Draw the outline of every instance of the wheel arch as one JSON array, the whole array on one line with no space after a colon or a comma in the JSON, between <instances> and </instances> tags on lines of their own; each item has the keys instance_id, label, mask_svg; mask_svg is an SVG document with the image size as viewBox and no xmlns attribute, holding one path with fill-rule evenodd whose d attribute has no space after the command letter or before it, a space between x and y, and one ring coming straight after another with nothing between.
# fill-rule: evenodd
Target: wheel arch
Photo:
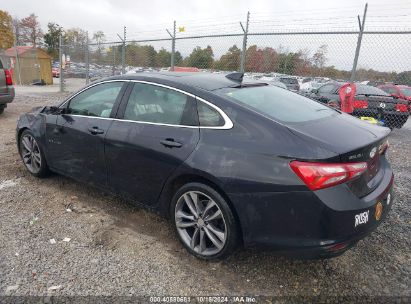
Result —
<instances>
[{"instance_id":1,"label":"wheel arch","mask_svg":"<svg viewBox=\"0 0 411 304\"><path fill-rule=\"evenodd\" d=\"M23 127L19 129L17 133L16 139L18 150L19 154L20 152L20 140L22 133L26 130L31 130L27 127Z\"/></svg>"},{"instance_id":2,"label":"wheel arch","mask_svg":"<svg viewBox=\"0 0 411 304\"><path fill-rule=\"evenodd\" d=\"M170 209L172 201L173 195L184 185L190 183L201 183L206 185L212 188L216 191L222 196L229 206L232 212L237 223L237 226L239 230L240 240L242 244L243 240L243 233L241 223L237 211L229 197L223 189L221 185L219 185L217 181L213 181L212 179L205 176L193 173L183 174L175 177L168 181L162 192L159 202L159 212L167 218L171 218Z\"/></svg>"}]
</instances>

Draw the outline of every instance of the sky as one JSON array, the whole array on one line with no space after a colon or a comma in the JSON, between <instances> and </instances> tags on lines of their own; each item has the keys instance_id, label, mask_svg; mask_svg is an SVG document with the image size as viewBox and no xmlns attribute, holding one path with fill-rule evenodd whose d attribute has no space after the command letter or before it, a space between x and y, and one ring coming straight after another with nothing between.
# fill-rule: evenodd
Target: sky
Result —
<instances>
[{"instance_id":1,"label":"sky","mask_svg":"<svg viewBox=\"0 0 411 304\"><path fill-rule=\"evenodd\" d=\"M0 8L7 11L14 17L22 18L34 12L38 17L44 31L48 22L55 22L66 28L79 27L92 33L101 29L106 35L106 41L118 41L117 34L122 34L123 26L127 26L127 40L137 40L159 38L168 38L166 28L172 30L173 20L177 20L177 27L184 26L185 31L176 35L181 37L196 35L226 33L241 33L240 21L245 24L247 12L250 11L250 32L306 31L311 30L358 30L357 15L362 15L366 1L347 0L343 1L337 0L284 1L272 0L191 0L172 0L168 1L152 0L44 0L40 1L24 0L1 0ZM352 59L352 44L356 43L357 37L354 35L349 37L326 37L316 36L311 38L294 36L268 37L251 37L258 45L267 46L284 47L292 51L302 47L308 49L311 53L324 42L329 46L330 58L336 66L348 67ZM411 30L411 0L368 0L368 10L366 22L366 30ZM375 61L386 58L394 42L396 50L392 57L406 56L400 62L393 60L396 66L391 68L389 64L367 61L372 53L365 52L363 67L370 67L378 64L380 69L391 70L404 69L411 64L411 55L401 53L401 46L411 45L410 35L400 37L403 42L398 42L396 36L372 37L379 40L377 46L385 52L373 57ZM241 47L242 39L236 37L224 39L201 39L197 41L180 41L180 48L183 53L188 53L196 45L204 46L214 43L213 48L217 57L225 52L234 43ZM156 48L162 47L169 48L167 43L153 43ZM375 44L373 40L368 39L369 48L372 50ZM342 50L347 52L346 58L338 58ZM345 44L350 44L349 49Z\"/></svg>"}]
</instances>

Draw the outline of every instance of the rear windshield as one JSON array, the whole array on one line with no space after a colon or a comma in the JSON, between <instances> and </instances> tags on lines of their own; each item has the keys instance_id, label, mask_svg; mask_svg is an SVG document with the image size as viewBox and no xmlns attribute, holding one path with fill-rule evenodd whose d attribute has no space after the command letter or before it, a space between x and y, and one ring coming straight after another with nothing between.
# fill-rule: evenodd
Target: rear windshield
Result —
<instances>
[{"instance_id":1,"label":"rear windshield","mask_svg":"<svg viewBox=\"0 0 411 304\"><path fill-rule=\"evenodd\" d=\"M286 84L296 84L298 83L297 79L291 78L280 78L280 81Z\"/></svg>"},{"instance_id":2,"label":"rear windshield","mask_svg":"<svg viewBox=\"0 0 411 304\"><path fill-rule=\"evenodd\" d=\"M401 88L400 90L402 93L403 94L408 97L411 97L411 88Z\"/></svg>"},{"instance_id":3,"label":"rear windshield","mask_svg":"<svg viewBox=\"0 0 411 304\"><path fill-rule=\"evenodd\" d=\"M356 84L356 95L374 95L379 96L377 95L386 96L390 96L389 94L380 89L376 87L360 84Z\"/></svg>"},{"instance_id":4,"label":"rear windshield","mask_svg":"<svg viewBox=\"0 0 411 304\"><path fill-rule=\"evenodd\" d=\"M273 86L258 86L260 87L226 88L220 90L221 94L227 96L231 100L277 121L284 123L301 123L320 119L339 114L336 110L332 109L313 100L307 98L295 93Z\"/></svg>"}]
</instances>

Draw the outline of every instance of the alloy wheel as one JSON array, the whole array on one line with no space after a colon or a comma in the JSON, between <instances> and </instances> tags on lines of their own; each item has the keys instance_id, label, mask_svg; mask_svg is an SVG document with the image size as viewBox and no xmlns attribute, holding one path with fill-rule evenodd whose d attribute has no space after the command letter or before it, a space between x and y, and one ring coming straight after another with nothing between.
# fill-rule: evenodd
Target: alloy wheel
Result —
<instances>
[{"instance_id":1,"label":"alloy wheel","mask_svg":"<svg viewBox=\"0 0 411 304\"><path fill-rule=\"evenodd\" d=\"M25 134L21 139L21 155L24 163L27 168L30 172L35 174L39 172L41 168L41 162L42 162L40 150L38 145L36 141L33 136L29 134Z\"/></svg>"},{"instance_id":2,"label":"alloy wheel","mask_svg":"<svg viewBox=\"0 0 411 304\"><path fill-rule=\"evenodd\" d=\"M175 209L175 222L177 230L183 242L195 252L201 255L208 256L217 254L223 249L227 239L227 226L222 211L216 202L207 195L199 191L188 191L181 196L178 200Z\"/></svg>"}]
</instances>

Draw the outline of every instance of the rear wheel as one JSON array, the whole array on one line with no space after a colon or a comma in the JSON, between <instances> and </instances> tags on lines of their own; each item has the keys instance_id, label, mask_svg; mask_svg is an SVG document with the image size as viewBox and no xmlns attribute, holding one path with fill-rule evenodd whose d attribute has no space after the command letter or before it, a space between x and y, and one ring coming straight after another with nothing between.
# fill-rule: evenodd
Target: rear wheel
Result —
<instances>
[{"instance_id":1,"label":"rear wheel","mask_svg":"<svg viewBox=\"0 0 411 304\"><path fill-rule=\"evenodd\" d=\"M4 112L5 108L5 106L1 106L0 104L0 114L2 114Z\"/></svg>"},{"instance_id":2,"label":"rear wheel","mask_svg":"<svg viewBox=\"0 0 411 304\"><path fill-rule=\"evenodd\" d=\"M48 175L49 171L43 152L39 144L32 133L28 130L25 130L21 135L19 141L20 154L22 159L25 166L31 174L37 177L44 177Z\"/></svg>"},{"instance_id":3,"label":"rear wheel","mask_svg":"<svg viewBox=\"0 0 411 304\"><path fill-rule=\"evenodd\" d=\"M229 206L223 197L217 192L209 186L199 183L189 183L179 189L174 196L171 208L172 218L178 237L188 251L192 254L199 258L209 260L219 260L227 257L234 252L238 245L239 236L238 227L234 216Z\"/></svg>"}]
</instances>

